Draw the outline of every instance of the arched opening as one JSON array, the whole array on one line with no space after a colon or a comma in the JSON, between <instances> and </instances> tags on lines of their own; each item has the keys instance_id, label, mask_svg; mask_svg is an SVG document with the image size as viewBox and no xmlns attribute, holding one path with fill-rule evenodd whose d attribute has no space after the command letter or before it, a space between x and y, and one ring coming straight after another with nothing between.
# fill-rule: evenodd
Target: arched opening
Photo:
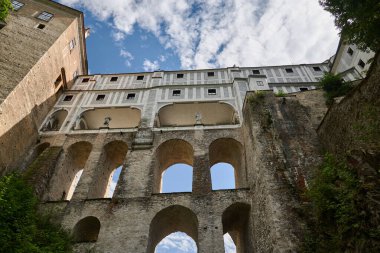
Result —
<instances>
[{"instance_id":1,"label":"arched opening","mask_svg":"<svg viewBox=\"0 0 380 253\"><path fill-rule=\"evenodd\" d=\"M231 237L233 241L236 246L236 253L251 253L252 251L251 238L249 234L249 219L250 205L243 203L235 203L230 206L224 211L222 216L223 232L224 234L228 233Z\"/></svg>"},{"instance_id":2,"label":"arched opening","mask_svg":"<svg viewBox=\"0 0 380 253\"><path fill-rule=\"evenodd\" d=\"M178 232L182 232L191 237L198 246L198 221L196 215L189 209L185 207L178 205L174 205L166 208L157 213L151 222L150 226L149 235L148 248L147 253L154 253L157 245L161 241L167 236L173 233Z\"/></svg>"},{"instance_id":3,"label":"arched opening","mask_svg":"<svg viewBox=\"0 0 380 253\"><path fill-rule=\"evenodd\" d=\"M31 152L30 151L22 166L23 169L26 168L36 160L46 149L50 147L50 143L46 142L38 144Z\"/></svg>"},{"instance_id":4,"label":"arched opening","mask_svg":"<svg viewBox=\"0 0 380 253\"><path fill-rule=\"evenodd\" d=\"M118 181L119 179L122 168L122 166L120 166L118 167L112 171L109 177L108 183L107 185L106 192L104 197L107 198L112 198L113 195Z\"/></svg>"},{"instance_id":5,"label":"arched opening","mask_svg":"<svg viewBox=\"0 0 380 253\"><path fill-rule=\"evenodd\" d=\"M51 115L50 115L45 124L43 128L43 131L59 131L63 124L68 114L68 112L67 111L62 109L57 111Z\"/></svg>"},{"instance_id":6,"label":"arched opening","mask_svg":"<svg viewBox=\"0 0 380 253\"><path fill-rule=\"evenodd\" d=\"M103 150L98 163L99 164L96 169L95 176L93 179L92 186L89 193L89 198L102 198L106 197L108 187L110 178L113 171L118 168L122 166L128 151L128 147L126 143L122 141L111 141L103 147Z\"/></svg>"},{"instance_id":7,"label":"arched opening","mask_svg":"<svg viewBox=\"0 0 380 253\"><path fill-rule=\"evenodd\" d=\"M141 112L139 109L127 107L121 108L105 108L89 110L84 112L77 120L74 127L75 130L86 129L95 130L93 129L106 128L114 129L127 128L134 128L139 126L141 118Z\"/></svg>"},{"instance_id":8,"label":"arched opening","mask_svg":"<svg viewBox=\"0 0 380 253\"><path fill-rule=\"evenodd\" d=\"M221 162L222 163L217 163L212 166L210 170L211 170L212 190L234 189L235 189L235 171L234 167L230 164Z\"/></svg>"},{"instance_id":9,"label":"arched opening","mask_svg":"<svg viewBox=\"0 0 380 253\"><path fill-rule=\"evenodd\" d=\"M59 165L58 171L54 174L52 181L52 185L49 197L52 200L61 200L68 199L68 193L70 189L70 186L78 184L79 180L81 174L82 173L78 174L79 171L84 169L86 163L90 153L92 149L92 145L88 142L82 141L73 144L63 153L61 159L63 160ZM73 184L76 178L78 181L76 184ZM72 190L73 194L75 191L75 186Z\"/></svg>"},{"instance_id":10,"label":"arched opening","mask_svg":"<svg viewBox=\"0 0 380 253\"><path fill-rule=\"evenodd\" d=\"M174 232L176 233L172 233L164 238L160 242L156 247L155 249L155 253L167 253L171 252L182 253L196 253L197 251L197 246L195 241L189 236L185 233L181 232Z\"/></svg>"},{"instance_id":11,"label":"arched opening","mask_svg":"<svg viewBox=\"0 0 380 253\"><path fill-rule=\"evenodd\" d=\"M239 123L238 115L235 109L231 105L223 103L215 102L209 102L207 103L176 103L162 107L158 113L158 118L156 119L156 123L157 127L180 126L209 125L230 125Z\"/></svg>"},{"instance_id":12,"label":"arched opening","mask_svg":"<svg viewBox=\"0 0 380 253\"><path fill-rule=\"evenodd\" d=\"M191 192L192 190L192 182L193 170L192 166L182 163L178 163L169 167L165 170L164 170L162 174L161 191L162 193L185 192Z\"/></svg>"},{"instance_id":13,"label":"arched opening","mask_svg":"<svg viewBox=\"0 0 380 253\"><path fill-rule=\"evenodd\" d=\"M241 143L231 138L222 138L214 141L210 144L209 149L209 159L211 168L219 163L226 163L232 166L234 169L235 188L245 187L246 183L246 179L245 166L243 156L242 146ZM223 172L223 170L219 169L220 165L216 166L219 172ZM214 180L213 183L213 188L214 190ZM226 167L227 170L230 169ZM213 173L213 171L210 172Z\"/></svg>"},{"instance_id":14,"label":"arched opening","mask_svg":"<svg viewBox=\"0 0 380 253\"><path fill-rule=\"evenodd\" d=\"M71 199L76 188L79 182L81 176L83 172L83 169L80 170L75 174L74 179L73 179L70 187L66 196L66 200L71 200Z\"/></svg>"},{"instance_id":15,"label":"arched opening","mask_svg":"<svg viewBox=\"0 0 380 253\"><path fill-rule=\"evenodd\" d=\"M162 189L162 173L166 170L171 166L175 164L184 164L193 167L193 158L194 152L192 146L187 142L183 140L177 139L172 139L174 140L169 140L161 144L156 150L155 157L156 155L156 163L154 168L153 179L153 193L160 193ZM177 170L180 171L185 171L183 170Z\"/></svg>"},{"instance_id":16,"label":"arched opening","mask_svg":"<svg viewBox=\"0 0 380 253\"><path fill-rule=\"evenodd\" d=\"M97 241L100 229L100 222L97 217L91 216L89 216L84 218L77 222L73 230L73 241L77 243L88 242L95 242Z\"/></svg>"}]
</instances>

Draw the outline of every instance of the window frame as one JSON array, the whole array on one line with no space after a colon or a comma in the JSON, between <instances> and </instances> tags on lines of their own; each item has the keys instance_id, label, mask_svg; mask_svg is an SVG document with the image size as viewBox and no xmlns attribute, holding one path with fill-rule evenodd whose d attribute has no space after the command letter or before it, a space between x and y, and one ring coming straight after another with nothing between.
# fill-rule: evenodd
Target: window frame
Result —
<instances>
[{"instance_id":1,"label":"window frame","mask_svg":"<svg viewBox=\"0 0 380 253\"><path fill-rule=\"evenodd\" d=\"M183 79L184 78L184 74L182 73L177 73L176 78L179 79Z\"/></svg>"},{"instance_id":2,"label":"window frame","mask_svg":"<svg viewBox=\"0 0 380 253\"><path fill-rule=\"evenodd\" d=\"M14 0L12 0L11 3L14 11L18 11L19 10L24 6L25 6L25 4L21 2Z\"/></svg>"},{"instance_id":3,"label":"window frame","mask_svg":"<svg viewBox=\"0 0 380 253\"><path fill-rule=\"evenodd\" d=\"M364 69L366 64L365 63L362 59L359 59L358 64L358 66L362 68L363 69Z\"/></svg>"},{"instance_id":4,"label":"window frame","mask_svg":"<svg viewBox=\"0 0 380 253\"><path fill-rule=\"evenodd\" d=\"M294 72L293 68L285 68L285 72L288 74L290 74L294 73Z\"/></svg>"},{"instance_id":5,"label":"window frame","mask_svg":"<svg viewBox=\"0 0 380 253\"><path fill-rule=\"evenodd\" d=\"M64 102L67 102L72 101L73 97L73 95L65 95L65 97L63 99Z\"/></svg>"},{"instance_id":6,"label":"window frame","mask_svg":"<svg viewBox=\"0 0 380 253\"><path fill-rule=\"evenodd\" d=\"M82 83L88 83L90 80L90 78L86 77L87 78L83 78L81 82Z\"/></svg>"},{"instance_id":7,"label":"window frame","mask_svg":"<svg viewBox=\"0 0 380 253\"><path fill-rule=\"evenodd\" d=\"M264 82L259 80L257 82L256 80L256 85L259 86L264 86Z\"/></svg>"},{"instance_id":8,"label":"window frame","mask_svg":"<svg viewBox=\"0 0 380 253\"><path fill-rule=\"evenodd\" d=\"M354 51L353 50L351 47L348 47L347 52L350 56L353 56Z\"/></svg>"},{"instance_id":9,"label":"window frame","mask_svg":"<svg viewBox=\"0 0 380 253\"><path fill-rule=\"evenodd\" d=\"M144 75L139 75L136 77L137 78L135 79L140 81L144 80L145 75L144 77Z\"/></svg>"},{"instance_id":10,"label":"window frame","mask_svg":"<svg viewBox=\"0 0 380 253\"><path fill-rule=\"evenodd\" d=\"M313 70L316 72L320 72L323 70L318 66L313 66Z\"/></svg>"},{"instance_id":11,"label":"window frame","mask_svg":"<svg viewBox=\"0 0 380 253\"><path fill-rule=\"evenodd\" d=\"M43 11L39 13L36 17L38 19L43 21L48 22L52 20L54 16L55 15L46 11Z\"/></svg>"},{"instance_id":12,"label":"window frame","mask_svg":"<svg viewBox=\"0 0 380 253\"><path fill-rule=\"evenodd\" d=\"M132 100L136 99L136 93L128 93L126 97L127 100Z\"/></svg>"},{"instance_id":13,"label":"window frame","mask_svg":"<svg viewBox=\"0 0 380 253\"><path fill-rule=\"evenodd\" d=\"M176 89L172 90L172 96L181 96L181 90L179 89Z\"/></svg>"},{"instance_id":14,"label":"window frame","mask_svg":"<svg viewBox=\"0 0 380 253\"><path fill-rule=\"evenodd\" d=\"M208 88L207 90L207 94L211 96L213 96L217 95L217 89L215 88ZM214 91L216 92L213 92Z\"/></svg>"},{"instance_id":15,"label":"window frame","mask_svg":"<svg viewBox=\"0 0 380 253\"><path fill-rule=\"evenodd\" d=\"M211 71L209 72L207 72L207 77L215 77L215 72Z\"/></svg>"},{"instance_id":16,"label":"window frame","mask_svg":"<svg viewBox=\"0 0 380 253\"><path fill-rule=\"evenodd\" d=\"M252 71L253 75L260 75L261 74L259 69L253 69Z\"/></svg>"},{"instance_id":17,"label":"window frame","mask_svg":"<svg viewBox=\"0 0 380 253\"><path fill-rule=\"evenodd\" d=\"M104 101L106 97L106 95L104 94L98 94L96 98L96 101Z\"/></svg>"},{"instance_id":18,"label":"window frame","mask_svg":"<svg viewBox=\"0 0 380 253\"><path fill-rule=\"evenodd\" d=\"M117 82L119 77L117 76L113 76L110 78L110 82Z\"/></svg>"}]
</instances>

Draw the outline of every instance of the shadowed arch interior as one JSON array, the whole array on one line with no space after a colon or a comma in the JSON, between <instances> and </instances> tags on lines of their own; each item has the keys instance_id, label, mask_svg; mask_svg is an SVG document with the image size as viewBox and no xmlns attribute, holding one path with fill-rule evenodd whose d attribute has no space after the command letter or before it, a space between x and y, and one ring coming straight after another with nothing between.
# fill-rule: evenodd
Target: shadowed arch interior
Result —
<instances>
[{"instance_id":1,"label":"shadowed arch interior","mask_svg":"<svg viewBox=\"0 0 380 253\"><path fill-rule=\"evenodd\" d=\"M147 253L154 253L155 248L160 241L168 235L174 232L184 232L193 239L198 247L198 221L196 215L189 209L185 207L178 205L174 205L166 208L162 210L156 214L151 222L150 226L149 235L148 248Z\"/></svg>"},{"instance_id":2,"label":"shadowed arch interior","mask_svg":"<svg viewBox=\"0 0 380 253\"><path fill-rule=\"evenodd\" d=\"M102 153L99 160L95 175L89 194L89 198L104 198L111 173L118 167L122 165L127 154L128 150L128 145L123 141L116 140L118 141L112 141L107 144L103 147Z\"/></svg>"},{"instance_id":3,"label":"shadowed arch interior","mask_svg":"<svg viewBox=\"0 0 380 253\"><path fill-rule=\"evenodd\" d=\"M246 181L245 168L242 147L241 143L231 138L221 138L212 142L209 147L209 153L210 169L214 165L218 163L228 163L232 165L234 169L235 175L235 188L243 187Z\"/></svg>"},{"instance_id":4,"label":"shadowed arch interior","mask_svg":"<svg viewBox=\"0 0 380 253\"><path fill-rule=\"evenodd\" d=\"M243 203L235 203L228 207L223 213L222 218L223 230L223 234L229 233L236 246L236 253L251 253L252 250L249 232L249 226L248 228L249 221L250 205Z\"/></svg>"},{"instance_id":5,"label":"shadowed arch interior","mask_svg":"<svg viewBox=\"0 0 380 253\"><path fill-rule=\"evenodd\" d=\"M93 242L97 241L101 225L99 219L93 216L89 216L84 218L77 222L73 230L73 241L77 243L86 242Z\"/></svg>"},{"instance_id":6,"label":"shadowed arch interior","mask_svg":"<svg viewBox=\"0 0 380 253\"><path fill-rule=\"evenodd\" d=\"M65 199L70 187L73 180L76 174L79 170L84 169L86 163L90 153L92 149L92 144L88 142L84 141L80 141L69 146L65 152L61 156L58 169L56 173L53 177L51 191L49 196L51 200L61 200Z\"/></svg>"},{"instance_id":7,"label":"shadowed arch interior","mask_svg":"<svg viewBox=\"0 0 380 253\"><path fill-rule=\"evenodd\" d=\"M179 163L183 163L189 165L193 167L194 151L191 145L187 142L183 140L177 139L173 139L165 142L160 145L156 150L155 157L156 155L156 162L153 175L154 173L153 192L155 193L159 193L161 189L162 181L162 174L166 169L172 165Z\"/></svg>"},{"instance_id":8,"label":"shadowed arch interior","mask_svg":"<svg viewBox=\"0 0 380 253\"><path fill-rule=\"evenodd\" d=\"M63 124L68 114L68 112L67 111L62 109L55 112L50 116L44 126L43 130L48 131L59 131Z\"/></svg>"}]
</instances>

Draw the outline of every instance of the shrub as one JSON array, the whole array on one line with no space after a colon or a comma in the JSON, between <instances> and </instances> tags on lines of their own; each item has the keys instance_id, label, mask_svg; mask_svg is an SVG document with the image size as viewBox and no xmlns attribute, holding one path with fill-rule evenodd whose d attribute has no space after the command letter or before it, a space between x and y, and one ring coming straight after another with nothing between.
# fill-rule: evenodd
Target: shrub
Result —
<instances>
[{"instance_id":1,"label":"shrub","mask_svg":"<svg viewBox=\"0 0 380 253\"><path fill-rule=\"evenodd\" d=\"M325 92L326 102L327 106L333 104L334 100L334 98L345 95L351 90L352 86L348 83L343 81L339 75L335 75L331 73L325 73L319 84Z\"/></svg>"},{"instance_id":2,"label":"shrub","mask_svg":"<svg viewBox=\"0 0 380 253\"><path fill-rule=\"evenodd\" d=\"M0 21L5 21L5 20L9 13L9 10L12 10L13 8L10 0L0 0Z\"/></svg>"}]
</instances>

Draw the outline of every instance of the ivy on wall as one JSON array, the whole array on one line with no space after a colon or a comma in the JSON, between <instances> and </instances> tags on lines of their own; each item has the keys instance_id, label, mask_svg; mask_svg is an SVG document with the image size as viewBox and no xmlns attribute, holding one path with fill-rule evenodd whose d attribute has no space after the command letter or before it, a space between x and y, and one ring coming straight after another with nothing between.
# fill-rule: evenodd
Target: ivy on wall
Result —
<instances>
[{"instance_id":1,"label":"ivy on wall","mask_svg":"<svg viewBox=\"0 0 380 253\"><path fill-rule=\"evenodd\" d=\"M9 13L9 11L13 9L12 5L10 0L0 0L0 21L5 21L5 20Z\"/></svg>"}]
</instances>

